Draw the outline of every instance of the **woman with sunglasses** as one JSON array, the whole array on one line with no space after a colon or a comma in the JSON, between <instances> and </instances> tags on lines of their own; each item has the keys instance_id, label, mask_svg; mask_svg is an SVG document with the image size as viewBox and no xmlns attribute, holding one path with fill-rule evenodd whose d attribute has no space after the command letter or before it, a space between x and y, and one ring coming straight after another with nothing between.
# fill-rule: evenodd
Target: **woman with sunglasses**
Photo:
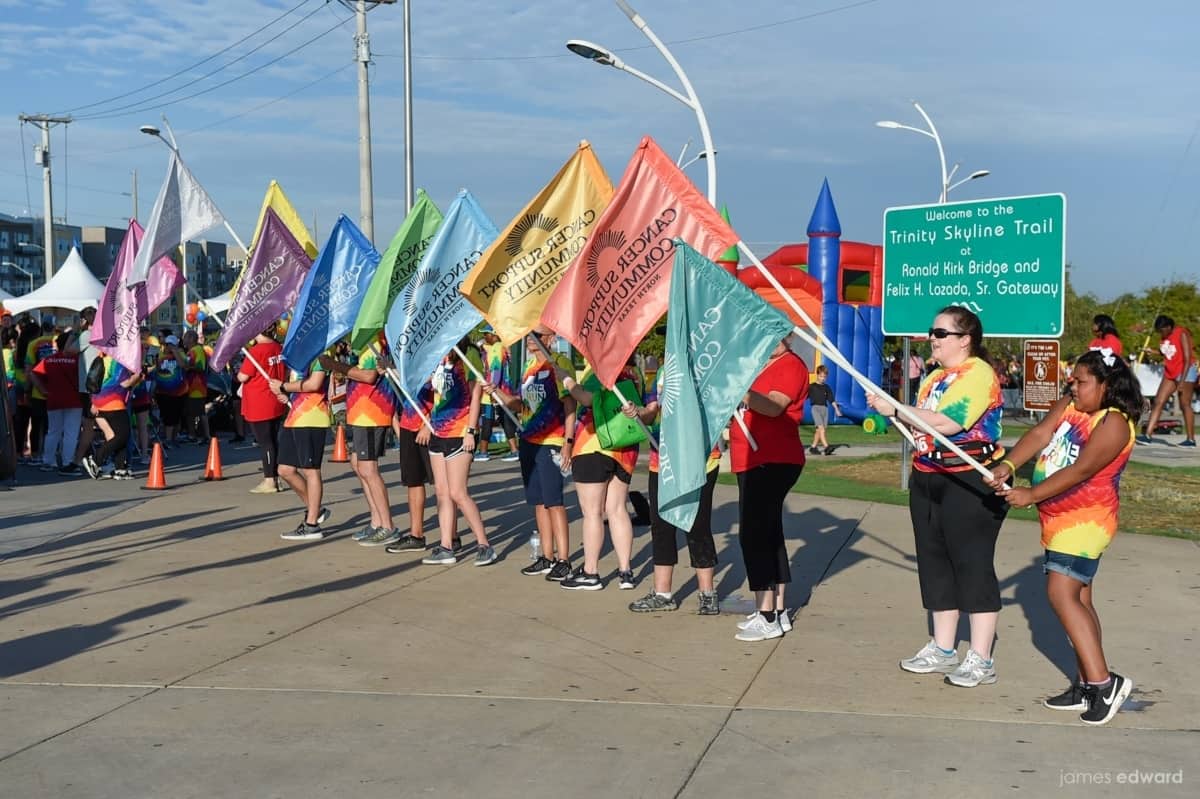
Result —
<instances>
[{"instance_id":1,"label":"woman with sunglasses","mask_svg":"<svg viewBox=\"0 0 1200 799\"><path fill-rule=\"evenodd\" d=\"M910 491L910 515L913 522L922 604L932 614L933 638L912 657L899 662L902 669L911 673L944 673L948 683L964 688L997 682L991 653L1001 602L994 562L995 544L1008 507L972 467L914 427L915 446ZM938 364L919 387L916 407L909 409L977 461L987 462L1005 457L999 443L1003 406L999 381L982 345L983 330L979 318L968 309L950 305L938 313L929 332L933 358ZM961 663L956 651L959 614L969 614L971 642ZM885 416L895 415L896 407L890 397L868 396L868 404Z\"/></svg>"}]
</instances>

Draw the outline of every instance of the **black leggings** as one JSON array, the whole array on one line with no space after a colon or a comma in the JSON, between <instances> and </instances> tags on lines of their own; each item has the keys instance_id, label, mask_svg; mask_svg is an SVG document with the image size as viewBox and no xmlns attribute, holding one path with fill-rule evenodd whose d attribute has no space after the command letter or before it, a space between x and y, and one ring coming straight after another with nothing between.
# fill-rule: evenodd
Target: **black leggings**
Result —
<instances>
[{"instance_id":1,"label":"black leggings","mask_svg":"<svg viewBox=\"0 0 1200 799\"><path fill-rule=\"evenodd\" d=\"M17 404L14 410L14 437L16 441L17 454L18 458L23 457L31 420L31 414L28 404ZM31 453L36 452L35 448ZM28 398L24 401L28 403Z\"/></svg>"},{"instance_id":2,"label":"black leggings","mask_svg":"<svg viewBox=\"0 0 1200 799\"><path fill-rule=\"evenodd\" d=\"M707 475L706 482L701 492L699 508L692 528L685 533L689 552L691 567L696 568L713 568L718 564L711 526L712 501L719 469L713 468ZM658 473L651 471L649 475L649 499L651 523L653 565L658 566L675 566L678 561L677 528L662 519L658 514Z\"/></svg>"},{"instance_id":3,"label":"black leggings","mask_svg":"<svg viewBox=\"0 0 1200 799\"><path fill-rule=\"evenodd\" d=\"M106 421L114 433L114 437L105 441L96 458L97 465L102 465L111 455L116 469L127 469L127 449L130 433L129 411L126 409L115 411L102 411L99 416Z\"/></svg>"},{"instance_id":4,"label":"black leggings","mask_svg":"<svg viewBox=\"0 0 1200 799\"><path fill-rule=\"evenodd\" d=\"M29 407L31 421L30 442L31 453L34 457L41 453L44 438L48 428L48 413L46 399L31 398Z\"/></svg>"},{"instance_id":5,"label":"black leggings","mask_svg":"<svg viewBox=\"0 0 1200 799\"><path fill-rule=\"evenodd\" d=\"M499 416L507 441L512 441L516 439L516 428L512 418L494 403L490 406L491 410L484 414L480 422L480 437L478 441L482 443L484 452L490 442L494 423L494 417Z\"/></svg>"},{"instance_id":6,"label":"black leggings","mask_svg":"<svg viewBox=\"0 0 1200 799\"><path fill-rule=\"evenodd\" d=\"M250 425L261 452L262 462L262 471L265 478L277 478L278 454L278 436L283 417L270 420L252 422Z\"/></svg>"},{"instance_id":7,"label":"black leggings","mask_svg":"<svg viewBox=\"0 0 1200 799\"><path fill-rule=\"evenodd\" d=\"M796 464L765 464L738 474L739 494L739 538L750 589L754 591L772 590L776 585L791 583L790 565L785 546L783 524L783 505L785 498L800 476L803 466Z\"/></svg>"}]
</instances>

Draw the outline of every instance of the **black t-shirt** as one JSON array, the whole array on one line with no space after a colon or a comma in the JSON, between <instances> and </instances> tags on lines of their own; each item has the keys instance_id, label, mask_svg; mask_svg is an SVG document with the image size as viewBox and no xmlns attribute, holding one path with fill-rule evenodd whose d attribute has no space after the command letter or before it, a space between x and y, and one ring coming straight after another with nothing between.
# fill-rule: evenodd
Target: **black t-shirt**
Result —
<instances>
[{"instance_id":1,"label":"black t-shirt","mask_svg":"<svg viewBox=\"0 0 1200 799\"><path fill-rule=\"evenodd\" d=\"M813 382L809 387L809 397L810 401L813 406L828 406L833 400L833 392L831 387L826 384Z\"/></svg>"}]
</instances>

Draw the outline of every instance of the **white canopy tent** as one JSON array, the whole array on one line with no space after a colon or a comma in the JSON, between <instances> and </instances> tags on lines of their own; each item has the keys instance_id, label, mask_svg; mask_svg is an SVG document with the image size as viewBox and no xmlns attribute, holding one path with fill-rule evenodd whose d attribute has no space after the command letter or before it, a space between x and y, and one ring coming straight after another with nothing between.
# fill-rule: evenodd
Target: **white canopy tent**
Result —
<instances>
[{"instance_id":1,"label":"white canopy tent","mask_svg":"<svg viewBox=\"0 0 1200 799\"><path fill-rule=\"evenodd\" d=\"M214 313L225 314L230 308L233 298L231 291L226 291L225 293L211 298L205 299L204 302Z\"/></svg>"},{"instance_id":2,"label":"white canopy tent","mask_svg":"<svg viewBox=\"0 0 1200 799\"><path fill-rule=\"evenodd\" d=\"M63 265L47 283L34 291L24 295L4 300L5 308L14 314L33 309L63 308L78 312L88 307L97 307L104 292L104 285L96 279L83 260L75 247L71 251Z\"/></svg>"}]
</instances>

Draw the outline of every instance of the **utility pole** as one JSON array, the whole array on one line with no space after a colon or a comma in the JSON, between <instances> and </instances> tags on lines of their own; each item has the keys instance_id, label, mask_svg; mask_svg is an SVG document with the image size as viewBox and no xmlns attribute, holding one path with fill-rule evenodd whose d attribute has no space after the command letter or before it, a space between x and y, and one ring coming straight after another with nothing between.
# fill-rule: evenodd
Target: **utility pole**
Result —
<instances>
[{"instance_id":1,"label":"utility pole","mask_svg":"<svg viewBox=\"0 0 1200 799\"><path fill-rule=\"evenodd\" d=\"M138 182L137 171L135 168L132 172L132 189L133 219L137 219L139 215L138 188Z\"/></svg>"},{"instance_id":2,"label":"utility pole","mask_svg":"<svg viewBox=\"0 0 1200 799\"><path fill-rule=\"evenodd\" d=\"M374 241L373 208L372 159L369 90L370 45L366 19L367 10L383 4L394 4L397 0L341 0L342 4L355 11L357 28L355 38L355 58L358 64L359 157L360 177L360 228L369 241Z\"/></svg>"},{"instance_id":3,"label":"utility pole","mask_svg":"<svg viewBox=\"0 0 1200 799\"><path fill-rule=\"evenodd\" d=\"M404 88L405 170L405 216L412 210L414 202L413 149L412 92L411 24L410 0L404 0L403 5Z\"/></svg>"},{"instance_id":4,"label":"utility pole","mask_svg":"<svg viewBox=\"0 0 1200 799\"><path fill-rule=\"evenodd\" d=\"M42 143L39 148L35 148L37 155L37 162L43 169L44 229L43 253L44 279L47 283L54 274L54 254L53 217L50 142L50 128L56 124L68 124L73 121L70 116L56 117L45 115L28 115L22 114L18 116L21 122L35 124L42 132Z\"/></svg>"}]
</instances>

